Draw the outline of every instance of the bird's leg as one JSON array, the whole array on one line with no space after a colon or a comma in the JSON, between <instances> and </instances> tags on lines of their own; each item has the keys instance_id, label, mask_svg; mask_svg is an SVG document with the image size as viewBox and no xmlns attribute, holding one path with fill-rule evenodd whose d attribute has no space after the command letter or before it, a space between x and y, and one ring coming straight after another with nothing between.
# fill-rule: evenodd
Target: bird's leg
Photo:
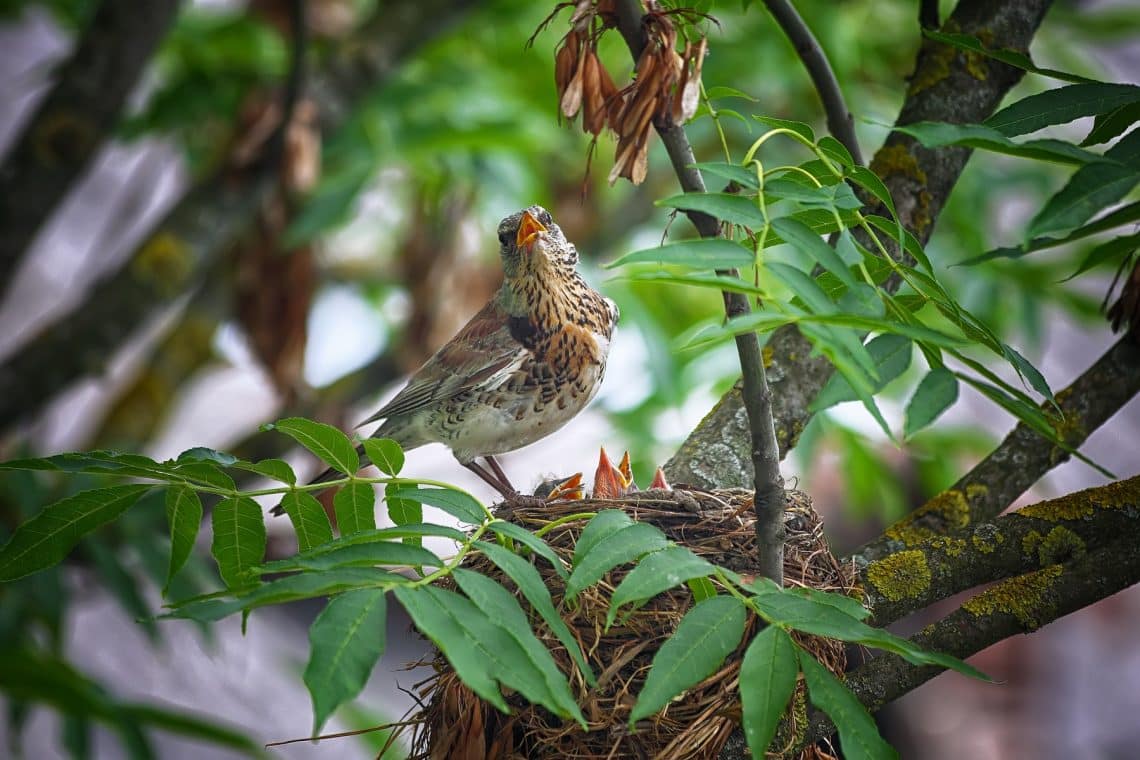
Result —
<instances>
[{"instance_id":1,"label":"bird's leg","mask_svg":"<svg viewBox=\"0 0 1140 760\"><path fill-rule=\"evenodd\" d=\"M488 455L483 458L500 482L506 486L510 493L503 492L503 495L509 498L517 497L521 494L514 488L505 472L493 455Z\"/></svg>"},{"instance_id":2,"label":"bird's leg","mask_svg":"<svg viewBox=\"0 0 1140 760\"><path fill-rule=\"evenodd\" d=\"M460 462L463 466L478 476L508 500L518 495L510 484L511 483L502 481L494 474L472 461L466 463Z\"/></svg>"}]
</instances>

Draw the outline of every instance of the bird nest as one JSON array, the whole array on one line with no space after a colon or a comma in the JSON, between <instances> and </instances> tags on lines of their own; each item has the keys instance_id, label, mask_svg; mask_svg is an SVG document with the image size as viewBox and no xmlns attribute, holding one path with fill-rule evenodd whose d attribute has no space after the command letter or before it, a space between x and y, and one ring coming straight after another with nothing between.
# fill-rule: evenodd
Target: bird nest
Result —
<instances>
[{"instance_id":1,"label":"bird nest","mask_svg":"<svg viewBox=\"0 0 1140 760\"><path fill-rule=\"evenodd\" d=\"M761 623L750 613L743 642L716 672L630 732L627 720L653 657L694 602L685 586L660 595L605 631L610 596L630 568L622 567L609 572L600 583L580 594L573 608L563 608L563 616L597 675L597 686L589 687L558 638L534 615L535 630L565 674L589 724L589 732L511 694L512 714L504 715L464 686L442 655L433 659L434 674L418 686L421 708L412 718L413 760L453 758L677 758L716 757L741 719L737 683L743 651ZM622 508L635 520L655 524L673 541L712 562L743 574L756 574L754 520L751 491L678 489L635 493L619 500L560 501L542 505L503 504L497 515L532 531L578 513ZM820 520L806 494L789 490L784 565L785 584L862 596L853 576L829 551ZM793 638L833 672L841 675L847 662L842 643L792 631ZM777 741L793 752L806 725L805 693L801 681L788 709L788 720ZM568 563L586 519L563 522L543 535L553 550ZM475 556L465 565L513 589L513 582L484 556ZM562 601L563 581L546 562L535 563L557 605ZM799 750L804 758L832 757L818 748Z\"/></svg>"}]
</instances>

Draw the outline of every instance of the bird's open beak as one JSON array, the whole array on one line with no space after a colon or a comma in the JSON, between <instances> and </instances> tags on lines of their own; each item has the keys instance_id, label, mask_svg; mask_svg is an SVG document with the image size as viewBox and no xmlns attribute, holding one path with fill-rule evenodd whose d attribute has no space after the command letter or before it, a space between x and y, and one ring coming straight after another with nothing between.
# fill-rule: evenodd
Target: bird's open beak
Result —
<instances>
[{"instance_id":1,"label":"bird's open beak","mask_svg":"<svg viewBox=\"0 0 1140 760\"><path fill-rule=\"evenodd\" d=\"M539 233L546 232L546 228L533 217L529 211L524 211L519 226L517 234L516 243L517 247L522 248L530 244L535 236Z\"/></svg>"}]
</instances>

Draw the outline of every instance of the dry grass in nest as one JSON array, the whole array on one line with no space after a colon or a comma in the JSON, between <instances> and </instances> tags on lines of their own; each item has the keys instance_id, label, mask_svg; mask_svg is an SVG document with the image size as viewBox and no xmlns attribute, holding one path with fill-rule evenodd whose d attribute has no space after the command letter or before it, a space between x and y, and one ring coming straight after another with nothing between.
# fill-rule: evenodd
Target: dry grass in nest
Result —
<instances>
[{"instance_id":1,"label":"dry grass in nest","mask_svg":"<svg viewBox=\"0 0 1140 760\"><path fill-rule=\"evenodd\" d=\"M413 758L419 760L453 758L687 758L716 756L741 718L736 683L744 648L755 632L758 620L750 614L744 642L716 672L630 733L626 721L655 654L693 603L688 588L675 589L650 601L605 632L604 625L611 595L630 567L612 570L600 583L582 593L573 609L564 609L564 616L597 676L597 687L590 688L578 672L565 648L534 614L535 630L568 678L591 730L587 731L511 694L512 715L503 715L464 686L441 655L433 663L436 673L419 686L424 706L414 719ZM751 492L742 490L641 491L622 500L585 500L534 506L504 504L497 515L533 531L571 514L612 509L624 509L634 519L656 525L672 540L712 562L744 574L754 574L755 535ZM790 490L784 565L785 584L859 595L850 570L841 566L828 549L819 519L805 493ZM796 633L792 636L835 674L842 673L847 664L842 643ZM543 535L554 551L569 563L584 519L561 524ZM806 720L802 681L790 708L792 731L780 738L790 750ZM514 584L481 554L466 565L514 590ZM546 562L535 562L557 605L561 602L563 583ZM811 747L801 757L828 757Z\"/></svg>"}]
</instances>

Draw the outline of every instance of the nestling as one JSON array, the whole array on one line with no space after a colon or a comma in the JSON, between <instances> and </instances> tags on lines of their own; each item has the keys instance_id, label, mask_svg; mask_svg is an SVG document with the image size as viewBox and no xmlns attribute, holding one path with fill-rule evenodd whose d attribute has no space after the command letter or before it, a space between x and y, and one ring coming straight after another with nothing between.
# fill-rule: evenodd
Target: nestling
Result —
<instances>
[{"instance_id":1,"label":"nestling","mask_svg":"<svg viewBox=\"0 0 1140 760\"><path fill-rule=\"evenodd\" d=\"M519 496L494 456L531 444L563 427L595 397L604 375L610 343L618 317L617 305L590 287L577 272L578 253L545 209L535 205L504 218L497 229L505 281L492 299L409 379L408 383L389 403L361 424L386 420L371 436L394 439L406 450L436 442L449 446L459 462L508 498ZM484 458L486 467L475 461Z\"/></svg>"}]
</instances>

